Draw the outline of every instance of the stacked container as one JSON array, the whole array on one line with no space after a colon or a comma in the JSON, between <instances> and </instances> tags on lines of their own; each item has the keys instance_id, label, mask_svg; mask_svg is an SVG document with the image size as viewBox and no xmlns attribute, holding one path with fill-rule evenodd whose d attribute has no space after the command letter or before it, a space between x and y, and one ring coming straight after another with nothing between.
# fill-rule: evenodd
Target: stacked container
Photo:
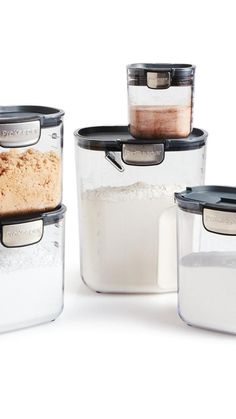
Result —
<instances>
[{"instance_id":1,"label":"stacked container","mask_svg":"<svg viewBox=\"0 0 236 419\"><path fill-rule=\"evenodd\" d=\"M80 223L81 267L82 280L92 289L101 292L169 292L177 290L176 208L174 201L174 192L179 191L187 185L204 184L206 145L207 133L199 129L192 129L192 103L194 79L194 67L190 65L150 64L135 64L128 67L128 87L130 126L106 126L83 128L75 132Z\"/></svg>"},{"instance_id":2,"label":"stacked container","mask_svg":"<svg viewBox=\"0 0 236 419\"><path fill-rule=\"evenodd\" d=\"M18 106L16 107L0 107L0 331L5 331L36 324L55 319L61 311L63 306L64 252L64 221L65 207L61 204L62 196L62 158L63 136L63 118L64 112L57 109L34 106Z\"/></svg>"}]
</instances>

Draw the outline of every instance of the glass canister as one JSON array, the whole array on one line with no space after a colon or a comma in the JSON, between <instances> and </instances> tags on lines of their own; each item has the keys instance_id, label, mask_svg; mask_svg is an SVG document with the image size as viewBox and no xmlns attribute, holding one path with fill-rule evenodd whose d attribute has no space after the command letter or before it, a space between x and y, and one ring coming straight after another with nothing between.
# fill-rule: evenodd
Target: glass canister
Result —
<instances>
[{"instance_id":1,"label":"glass canister","mask_svg":"<svg viewBox=\"0 0 236 419\"><path fill-rule=\"evenodd\" d=\"M9 106L0 108L0 217L5 216L51 210L56 208L61 203L62 195L62 158L63 136L63 118L64 112L58 109L38 106Z\"/></svg>"},{"instance_id":2,"label":"glass canister","mask_svg":"<svg viewBox=\"0 0 236 419\"><path fill-rule=\"evenodd\" d=\"M63 306L64 262L64 228L65 206L61 206L56 211L30 216L0 218L0 332L4 332L35 325L54 320L61 313Z\"/></svg>"},{"instance_id":3,"label":"glass canister","mask_svg":"<svg viewBox=\"0 0 236 419\"><path fill-rule=\"evenodd\" d=\"M224 332L236 333L236 188L219 186L200 186L198 187L188 188L184 191L175 195L178 205L178 253L179 313L182 320L191 325Z\"/></svg>"},{"instance_id":4,"label":"glass canister","mask_svg":"<svg viewBox=\"0 0 236 419\"><path fill-rule=\"evenodd\" d=\"M174 202L174 192L182 190L185 183L204 183L206 142L207 136L205 131L196 128L189 139L167 140L163 142L152 140L137 140L130 135L127 126L106 127L102 126L81 129L75 132L79 206L81 277L90 288L99 292L121 292L128 293L177 291L176 219L176 206Z\"/></svg>"},{"instance_id":5,"label":"glass canister","mask_svg":"<svg viewBox=\"0 0 236 419\"><path fill-rule=\"evenodd\" d=\"M128 78L128 105L129 109L130 133L137 138L178 138L187 137L191 133L192 127L193 94L195 66L188 64L132 64L127 66Z\"/></svg>"}]
</instances>

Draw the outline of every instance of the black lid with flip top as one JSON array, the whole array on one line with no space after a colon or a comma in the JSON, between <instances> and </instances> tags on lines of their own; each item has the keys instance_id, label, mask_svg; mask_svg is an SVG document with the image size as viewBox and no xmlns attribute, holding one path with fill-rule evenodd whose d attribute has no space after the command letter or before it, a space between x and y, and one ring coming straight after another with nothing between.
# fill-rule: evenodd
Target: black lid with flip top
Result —
<instances>
[{"instance_id":1,"label":"black lid with flip top","mask_svg":"<svg viewBox=\"0 0 236 419\"><path fill-rule=\"evenodd\" d=\"M54 126L58 124L61 120L64 114L62 110L55 108L40 106L35 106L23 105L21 106L0 106L0 130L1 128L1 124L28 122L39 120L41 128L50 126Z\"/></svg>"},{"instance_id":2,"label":"black lid with flip top","mask_svg":"<svg viewBox=\"0 0 236 419\"><path fill-rule=\"evenodd\" d=\"M198 186L196 187L188 187L184 192L175 193L175 198L180 208L185 211L196 214L202 215L203 225L207 231L224 235L236 235L236 187L218 186Z\"/></svg>"},{"instance_id":3,"label":"black lid with flip top","mask_svg":"<svg viewBox=\"0 0 236 419\"><path fill-rule=\"evenodd\" d=\"M175 197L178 204L182 209L192 212L197 213L201 213L203 208L206 207L219 210L232 211L236 211L236 187L218 186L198 186L196 187L187 187L185 191L181 192L175 193Z\"/></svg>"},{"instance_id":4,"label":"black lid with flip top","mask_svg":"<svg viewBox=\"0 0 236 419\"><path fill-rule=\"evenodd\" d=\"M120 152L122 161L127 165L138 166L151 166L161 164L164 160L166 152L175 151L181 151L199 149L205 145L207 138L207 133L203 130L194 128L189 137L182 139L167 139L163 140L157 139L141 139L135 138L130 134L127 126L101 126L99 127L95 127L85 128L78 130L74 133L76 140L78 146L85 149L96 151L104 151L107 159L120 171L124 171L124 168L117 159L114 152Z\"/></svg>"},{"instance_id":5,"label":"black lid with flip top","mask_svg":"<svg viewBox=\"0 0 236 419\"><path fill-rule=\"evenodd\" d=\"M11 148L23 147L36 144L39 140L41 136L41 130L44 128L57 126L61 123L64 112L59 109L40 106L0 106L0 147Z\"/></svg>"},{"instance_id":6,"label":"black lid with flip top","mask_svg":"<svg viewBox=\"0 0 236 419\"><path fill-rule=\"evenodd\" d=\"M141 86L146 86L153 89L165 89L171 86L184 86L193 85L194 83L195 66L190 64L184 64L158 63L154 64L142 63L138 63L136 64L131 64L127 66L128 74L128 85Z\"/></svg>"},{"instance_id":7,"label":"black lid with flip top","mask_svg":"<svg viewBox=\"0 0 236 419\"><path fill-rule=\"evenodd\" d=\"M34 245L40 242L44 234L44 230L45 226L54 224L57 228L60 220L64 218L66 210L66 206L62 205L56 208L55 210L46 212L30 213L24 215L20 214L9 216L0 217L0 242L4 247L11 248L16 248Z\"/></svg>"},{"instance_id":8,"label":"black lid with flip top","mask_svg":"<svg viewBox=\"0 0 236 419\"><path fill-rule=\"evenodd\" d=\"M66 211L66 206L62 204L61 204L53 210L43 212L39 212L41 211L24 214L20 214L8 215L0 216L0 228L2 225L9 224L15 224L27 222L31 222L42 218L44 225L49 225L55 223L61 219L62 218L63 218Z\"/></svg>"},{"instance_id":9,"label":"black lid with flip top","mask_svg":"<svg viewBox=\"0 0 236 419\"><path fill-rule=\"evenodd\" d=\"M157 139L141 139L135 138L129 133L128 126L98 126L96 127L89 127L76 130L74 134L79 147L91 150L102 151L122 151L122 145L127 144L131 145L134 144L138 145L159 144L163 144L165 152L172 151L180 151L196 149L203 147L206 143L207 137L208 136L207 132L201 129L194 128L189 137L181 139L167 139L163 140Z\"/></svg>"}]
</instances>

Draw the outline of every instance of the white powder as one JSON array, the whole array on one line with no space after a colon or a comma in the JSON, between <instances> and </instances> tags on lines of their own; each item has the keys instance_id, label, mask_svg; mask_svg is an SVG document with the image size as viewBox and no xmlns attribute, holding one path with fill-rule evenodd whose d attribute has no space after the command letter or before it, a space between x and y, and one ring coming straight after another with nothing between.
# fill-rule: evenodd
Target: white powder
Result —
<instances>
[{"instance_id":1,"label":"white powder","mask_svg":"<svg viewBox=\"0 0 236 419\"><path fill-rule=\"evenodd\" d=\"M103 292L158 292L175 291L177 287L176 274L176 209L173 196L174 192L183 189L183 185L160 185L154 186L139 182L129 186L115 187L102 187L84 192L82 196L81 209L82 218L80 223L81 231L82 255L82 275L84 280L92 289Z\"/></svg>"},{"instance_id":2,"label":"white powder","mask_svg":"<svg viewBox=\"0 0 236 419\"><path fill-rule=\"evenodd\" d=\"M180 261L179 270L179 308L181 316L187 323L198 326L227 332L236 333L236 252L203 252L199 253L192 253L186 256Z\"/></svg>"},{"instance_id":3,"label":"white powder","mask_svg":"<svg viewBox=\"0 0 236 419\"><path fill-rule=\"evenodd\" d=\"M0 330L1 332L28 326L52 320L60 313L63 303L63 269L62 250L58 242L53 240L58 234L54 226L46 226L43 240L37 244L20 248L6 248L0 244ZM50 228L50 235L48 230Z\"/></svg>"}]
</instances>

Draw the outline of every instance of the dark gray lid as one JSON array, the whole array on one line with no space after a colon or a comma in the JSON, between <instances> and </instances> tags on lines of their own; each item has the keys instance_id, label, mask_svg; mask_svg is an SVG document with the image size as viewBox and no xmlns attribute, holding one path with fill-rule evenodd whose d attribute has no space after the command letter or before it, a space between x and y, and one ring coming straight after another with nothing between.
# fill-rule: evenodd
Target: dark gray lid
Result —
<instances>
[{"instance_id":1,"label":"dark gray lid","mask_svg":"<svg viewBox=\"0 0 236 419\"><path fill-rule=\"evenodd\" d=\"M44 212L40 212L30 213L22 215L4 216L0 217L0 228L2 225L13 224L17 224L21 223L34 221L39 220L43 220L43 225L53 224L57 222L62 218L63 218L66 211L66 206L64 205L59 205L55 210Z\"/></svg>"},{"instance_id":2,"label":"dark gray lid","mask_svg":"<svg viewBox=\"0 0 236 419\"><path fill-rule=\"evenodd\" d=\"M187 211L195 213L201 214L204 208L206 208L225 211L236 212L236 187L220 186L198 186L196 187L188 187L182 192L175 193L175 198L180 208Z\"/></svg>"},{"instance_id":3,"label":"dark gray lid","mask_svg":"<svg viewBox=\"0 0 236 419\"><path fill-rule=\"evenodd\" d=\"M192 85L194 82L195 66L191 64L183 64L161 63L135 63L127 66L128 74L128 85L144 86L146 85L150 87L148 80L148 76L152 73L157 73L161 78L160 83L157 82L156 88L168 88L169 86L173 86ZM165 76L168 76L164 82Z\"/></svg>"},{"instance_id":4,"label":"dark gray lid","mask_svg":"<svg viewBox=\"0 0 236 419\"><path fill-rule=\"evenodd\" d=\"M166 140L155 139L151 140L134 138L129 132L128 126L98 126L94 127L90 127L79 129L74 132L77 144L79 147L91 150L102 151L122 151L122 144L137 144L141 145L154 144L164 144L165 152L172 151L180 151L196 149L204 146L208 136L207 132L201 129L195 128L193 130L189 137L181 139L164 139Z\"/></svg>"},{"instance_id":5,"label":"dark gray lid","mask_svg":"<svg viewBox=\"0 0 236 419\"><path fill-rule=\"evenodd\" d=\"M32 121L39 120L41 128L50 126L54 126L59 124L64 114L62 110L55 108L40 106L33 106L23 105L21 106L0 106L0 125L3 124L15 123L28 122Z\"/></svg>"},{"instance_id":6,"label":"dark gray lid","mask_svg":"<svg viewBox=\"0 0 236 419\"><path fill-rule=\"evenodd\" d=\"M34 245L40 242L43 237L44 233L44 229L46 225L50 225L57 224L64 216L66 209L64 205L59 206L59 207L52 211L42 213L23 215L15 215L11 217L0 217L0 241L3 246L7 248L16 248L29 246ZM53 245L56 245L55 241Z\"/></svg>"}]
</instances>

